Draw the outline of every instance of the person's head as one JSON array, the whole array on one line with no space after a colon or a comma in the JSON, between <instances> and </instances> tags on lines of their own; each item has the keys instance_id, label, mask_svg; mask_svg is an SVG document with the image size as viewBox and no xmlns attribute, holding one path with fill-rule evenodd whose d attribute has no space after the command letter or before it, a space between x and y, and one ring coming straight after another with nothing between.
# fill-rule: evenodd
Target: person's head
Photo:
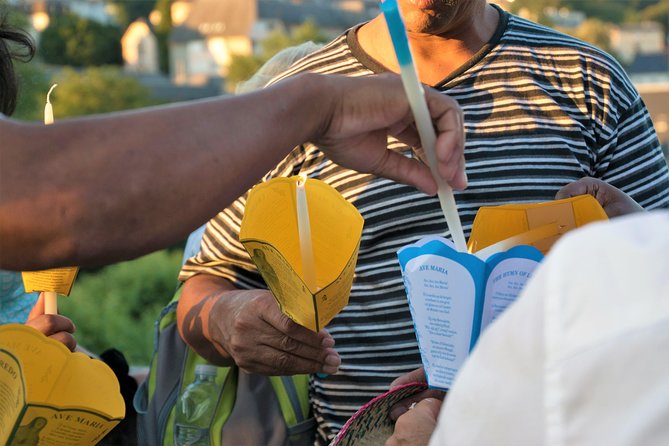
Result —
<instances>
[{"instance_id":1,"label":"person's head","mask_svg":"<svg viewBox=\"0 0 669 446\"><path fill-rule=\"evenodd\" d=\"M460 27L467 27L471 21L476 19L476 15L482 13L487 0L397 0L408 32L413 33L437 35L436 34L458 33Z\"/></svg>"},{"instance_id":2,"label":"person's head","mask_svg":"<svg viewBox=\"0 0 669 446\"><path fill-rule=\"evenodd\" d=\"M35 51L35 47L33 42L29 35L19 30L8 25L6 14L0 17L0 113L7 115L11 115L15 110L18 93L18 84L13 65L13 60L18 59L26 61L31 59Z\"/></svg>"},{"instance_id":3,"label":"person's head","mask_svg":"<svg viewBox=\"0 0 669 446\"><path fill-rule=\"evenodd\" d=\"M239 84L236 90L237 94L245 93L262 88L275 77L286 70L297 61L317 50L323 46L319 44L309 41L298 45L286 48L280 51L271 58L248 80Z\"/></svg>"}]
</instances>

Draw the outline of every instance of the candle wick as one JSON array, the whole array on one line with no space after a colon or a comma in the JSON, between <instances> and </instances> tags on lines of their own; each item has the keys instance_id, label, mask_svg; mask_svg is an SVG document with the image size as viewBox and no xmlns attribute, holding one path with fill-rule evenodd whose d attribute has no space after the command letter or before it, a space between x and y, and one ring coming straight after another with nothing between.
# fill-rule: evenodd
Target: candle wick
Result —
<instances>
[{"instance_id":1,"label":"candle wick","mask_svg":"<svg viewBox=\"0 0 669 446\"><path fill-rule=\"evenodd\" d=\"M59 85L57 83L52 85L47 94L46 100L47 104L50 104L50 95L55 88L56 87Z\"/></svg>"}]
</instances>

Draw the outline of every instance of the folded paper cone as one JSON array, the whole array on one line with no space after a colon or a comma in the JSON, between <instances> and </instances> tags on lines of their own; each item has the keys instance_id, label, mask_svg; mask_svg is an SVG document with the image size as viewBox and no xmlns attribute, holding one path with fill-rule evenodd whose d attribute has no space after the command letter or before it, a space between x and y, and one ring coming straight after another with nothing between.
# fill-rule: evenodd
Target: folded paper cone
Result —
<instances>
[{"instance_id":1,"label":"folded paper cone","mask_svg":"<svg viewBox=\"0 0 669 446\"><path fill-rule=\"evenodd\" d=\"M309 179L305 183L316 277L316 289L312 290L305 284L298 228L296 194L296 187L299 177L273 179L255 186L249 195L240 231L240 239L278 303L283 312L296 322L316 332L323 328L337 313L347 305L353 278L364 221L359 212L334 189L319 180Z\"/></svg>"},{"instance_id":2,"label":"folded paper cone","mask_svg":"<svg viewBox=\"0 0 669 446\"><path fill-rule=\"evenodd\" d=\"M11 324L0 327L0 388L6 389L0 402L5 409L0 421L0 444L43 444L64 445L68 444L87 445L97 444L125 415L125 407L117 379L112 370L103 362L92 359L81 353L72 353L61 343L49 338L33 328L18 324Z\"/></svg>"},{"instance_id":3,"label":"folded paper cone","mask_svg":"<svg viewBox=\"0 0 669 446\"><path fill-rule=\"evenodd\" d=\"M468 244L469 251L475 253L494 244L512 237L520 236L513 245L527 245L535 247L545 254L562 234L593 221L604 220L608 218L605 212L597 200L590 195L582 195L566 199L540 203L526 204L513 204L491 207L481 207L475 218ZM520 235L533 231L524 237Z\"/></svg>"}]
</instances>

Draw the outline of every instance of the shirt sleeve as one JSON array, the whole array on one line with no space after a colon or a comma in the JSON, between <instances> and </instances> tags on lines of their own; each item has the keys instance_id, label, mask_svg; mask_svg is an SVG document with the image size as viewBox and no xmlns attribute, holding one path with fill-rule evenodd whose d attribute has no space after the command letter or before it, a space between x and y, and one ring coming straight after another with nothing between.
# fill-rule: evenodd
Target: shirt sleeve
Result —
<instances>
[{"instance_id":1,"label":"shirt sleeve","mask_svg":"<svg viewBox=\"0 0 669 446\"><path fill-rule=\"evenodd\" d=\"M624 191L647 209L665 208L669 207L669 170L649 114L641 98L638 95L627 109L622 112L616 126L605 143L599 151L598 161L595 168L596 176Z\"/></svg>"}]
</instances>

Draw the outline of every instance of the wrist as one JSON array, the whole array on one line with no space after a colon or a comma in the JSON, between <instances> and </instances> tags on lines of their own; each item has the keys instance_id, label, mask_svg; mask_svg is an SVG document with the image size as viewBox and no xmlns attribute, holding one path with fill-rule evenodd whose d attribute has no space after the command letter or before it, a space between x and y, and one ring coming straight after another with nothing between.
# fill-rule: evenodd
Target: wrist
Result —
<instances>
[{"instance_id":1,"label":"wrist","mask_svg":"<svg viewBox=\"0 0 669 446\"><path fill-rule=\"evenodd\" d=\"M304 129L303 140L311 142L318 139L328 131L337 106L337 94L335 84L331 81L332 76L312 73L302 73L290 79L293 84L293 90L288 94L293 94L295 98L298 98L297 103L299 109L294 116L300 116L299 120L302 124Z\"/></svg>"}]
</instances>

